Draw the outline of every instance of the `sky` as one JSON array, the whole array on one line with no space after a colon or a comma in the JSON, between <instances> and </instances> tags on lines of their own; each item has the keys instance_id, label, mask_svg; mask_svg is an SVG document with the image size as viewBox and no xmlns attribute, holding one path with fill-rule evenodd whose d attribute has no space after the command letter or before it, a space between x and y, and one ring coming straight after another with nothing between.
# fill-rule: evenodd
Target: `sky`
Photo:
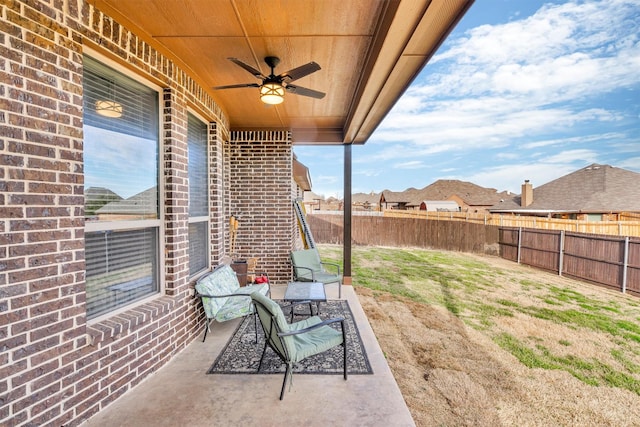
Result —
<instances>
[{"instance_id":1,"label":"sky","mask_svg":"<svg viewBox=\"0 0 640 427\"><path fill-rule=\"evenodd\" d=\"M439 179L456 179L495 189L520 194L523 180L530 180L534 188L594 163L606 164L640 173L640 0L563 1L511 0L476 0L451 34L365 144L352 147L352 193L379 192L383 190L402 191L410 187L423 188ZM295 146L294 151L299 161L309 168L314 193L328 197L343 197L343 165L344 149L340 146Z\"/></svg>"}]
</instances>

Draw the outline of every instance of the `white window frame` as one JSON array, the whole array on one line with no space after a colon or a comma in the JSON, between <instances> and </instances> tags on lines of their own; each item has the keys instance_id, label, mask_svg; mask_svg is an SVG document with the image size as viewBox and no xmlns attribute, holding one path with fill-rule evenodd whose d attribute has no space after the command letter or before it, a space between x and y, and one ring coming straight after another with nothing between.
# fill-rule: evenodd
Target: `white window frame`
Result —
<instances>
[{"instance_id":1,"label":"white window frame","mask_svg":"<svg viewBox=\"0 0 640 427\"><path fill-rule=\"evenodd\" d=\"M165 192L163 182L162 155L164 148L162 135L163 123L162 105L163 99L163 88L153 83L120 64L97 51L85 46L83 50L83 55L88 56L101 63L153 90L158 93L158 151L159 155L157 163L158 191L158 219L144 219L132 221L93 221L85 222L85 233L104 231L121 231L135 229L156 228L158 232L158 243L156 249L158 287L158 291L150 295L87 320L87 325L92 325L129 310L134 307L143 305L160 297L165 294L165 260L162 244L165 240L164 211Z\"/></svg>"},{"instance_id":2,"label":"white window frame","mask_svg":"<svg viewBox=\"0 0 640 427\"><path fill-rule=\"evenodd\" d=\"M206 222L206 263L205 268L193 274L190 273L190 279L198 278L207 272L211 265L211 213L210 215L211 207L210 180L211 179L210 146L210 128L209 121L205 119L199 114L189 108L188 113L205 125L207 138L206 145L206 152L205 156L206 160L206 169L207 213L205 216L196 216L192 217L189 212L188 224L201 223Z\"/></svg>"}]
</instances>

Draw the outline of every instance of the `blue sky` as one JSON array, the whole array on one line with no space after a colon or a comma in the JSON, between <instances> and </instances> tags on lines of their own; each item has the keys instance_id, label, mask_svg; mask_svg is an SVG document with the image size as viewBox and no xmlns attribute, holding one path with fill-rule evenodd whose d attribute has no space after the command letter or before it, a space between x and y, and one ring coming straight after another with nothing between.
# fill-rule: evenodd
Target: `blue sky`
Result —
<instances>
[{"instance_id":1,"label":"blue sky","mask_svg":"<svg viewBox=\"0 0 640 427\"><path fill-rule=\"evenodd\" d=\"M401 191L409 187L422 188L439 179L457 179L518 194L525 179L530 180L534 188L593 163L600 163L640 172L640 0L570 1L501 0L477 0L463 19L364 146L353 146L353 192ZM293 151L310 170L314 194L343 197L343 147L296 146Z\"/></svg>"}]
</instances>

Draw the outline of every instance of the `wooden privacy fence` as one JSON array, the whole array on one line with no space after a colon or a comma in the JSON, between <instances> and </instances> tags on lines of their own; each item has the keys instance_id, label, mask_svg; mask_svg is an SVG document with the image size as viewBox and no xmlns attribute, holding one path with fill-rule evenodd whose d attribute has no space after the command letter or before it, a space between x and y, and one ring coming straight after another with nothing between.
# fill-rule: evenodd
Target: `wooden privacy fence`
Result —
<instances>
[{"instance_id":1,"label":"wooden privacy fence","mask_svg":"<svg viewBox=\"0 0 640 427\"><path fill-rule=\"evenodd\" d=\"M437 212L413 210L384 210L384 216L410 218L421 218L428 221L461 221L487 225L495 225L501 227L516 227L571 231L575 232L624 236L640 236L640 222L638 214L628 213L621 215L625 220L621 221L593 221L550 218L531 216L521 216L460 212Z\"/></svg>"},{"instance_id":2,"label":"wooden privacy fence","mask_svg":"<svg viewBox=\"0 0 640 427\"><path fill-rule=\"evenodd\" d=\"M381 246L411 246L497 255L499 251L498 242L498 227L471 223L444 221L426 221L414 218L396 218L377 216L352 216L352 243L358 245ZM323 243L343 244L343 215L333 215L313 214L306 217L316 242Z\"/></svg>"},{"instance_id":3,"label":"wooden privacy fence","mask_svg":"<svg viewBox=\"0 0 640 427\"><path fill-rule=\"evenodd\" d=\"M568 232L564 231L517 228L499 228L500 254L503 258L551 271L575 278L597 283L612 289L640 296L640 238L632 237L618 237Z\"/></svg>"},{"instance_id":4,"label":"wooden privacy fence","mask_svg":"<svg viewBox=\"0 0 640 427\"><path fill-rule=\"evenodd\" d=\"M589 234L557 230L503 227L459 221L431 221L421 218L353 215L352 220L352 243L358 245L383 246L408 246L497 255L507 259L571 277L596 283L612 289L640 296L640 238ZM343 215L313 214L306 217L316 243L343 244Z\"/></svg>"}]
</instances>

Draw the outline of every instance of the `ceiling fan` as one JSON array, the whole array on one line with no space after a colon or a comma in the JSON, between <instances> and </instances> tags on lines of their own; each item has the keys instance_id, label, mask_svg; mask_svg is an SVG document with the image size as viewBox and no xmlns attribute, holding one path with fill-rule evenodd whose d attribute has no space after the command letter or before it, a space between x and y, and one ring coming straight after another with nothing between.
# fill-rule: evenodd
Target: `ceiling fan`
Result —
<instances>
[{"instance_id":1,"label":"ceiling fan","mask_svg":"<svg viewBox=\"0 0 640 427\"><path fill-rule=\"evenodd\" d=\"M276 76L273 69L279 64L280 58L273 56L268 56L264 58L265 63L270 67L271 71L269 76L265 76L258 70L236 58L227 58L232 62L249 72L257 78L262 79L262 84L254 83L239 84L220 86L212 88L217 90L224 89L251 87L259 87L261 100L265 103L275 105L283 102L285 91L294 94L320 99L324 97L325 93L291 84L291 82L306 76L321 69L319 65L313 61L280 74Z\"/></svg>"}]
</instances>

